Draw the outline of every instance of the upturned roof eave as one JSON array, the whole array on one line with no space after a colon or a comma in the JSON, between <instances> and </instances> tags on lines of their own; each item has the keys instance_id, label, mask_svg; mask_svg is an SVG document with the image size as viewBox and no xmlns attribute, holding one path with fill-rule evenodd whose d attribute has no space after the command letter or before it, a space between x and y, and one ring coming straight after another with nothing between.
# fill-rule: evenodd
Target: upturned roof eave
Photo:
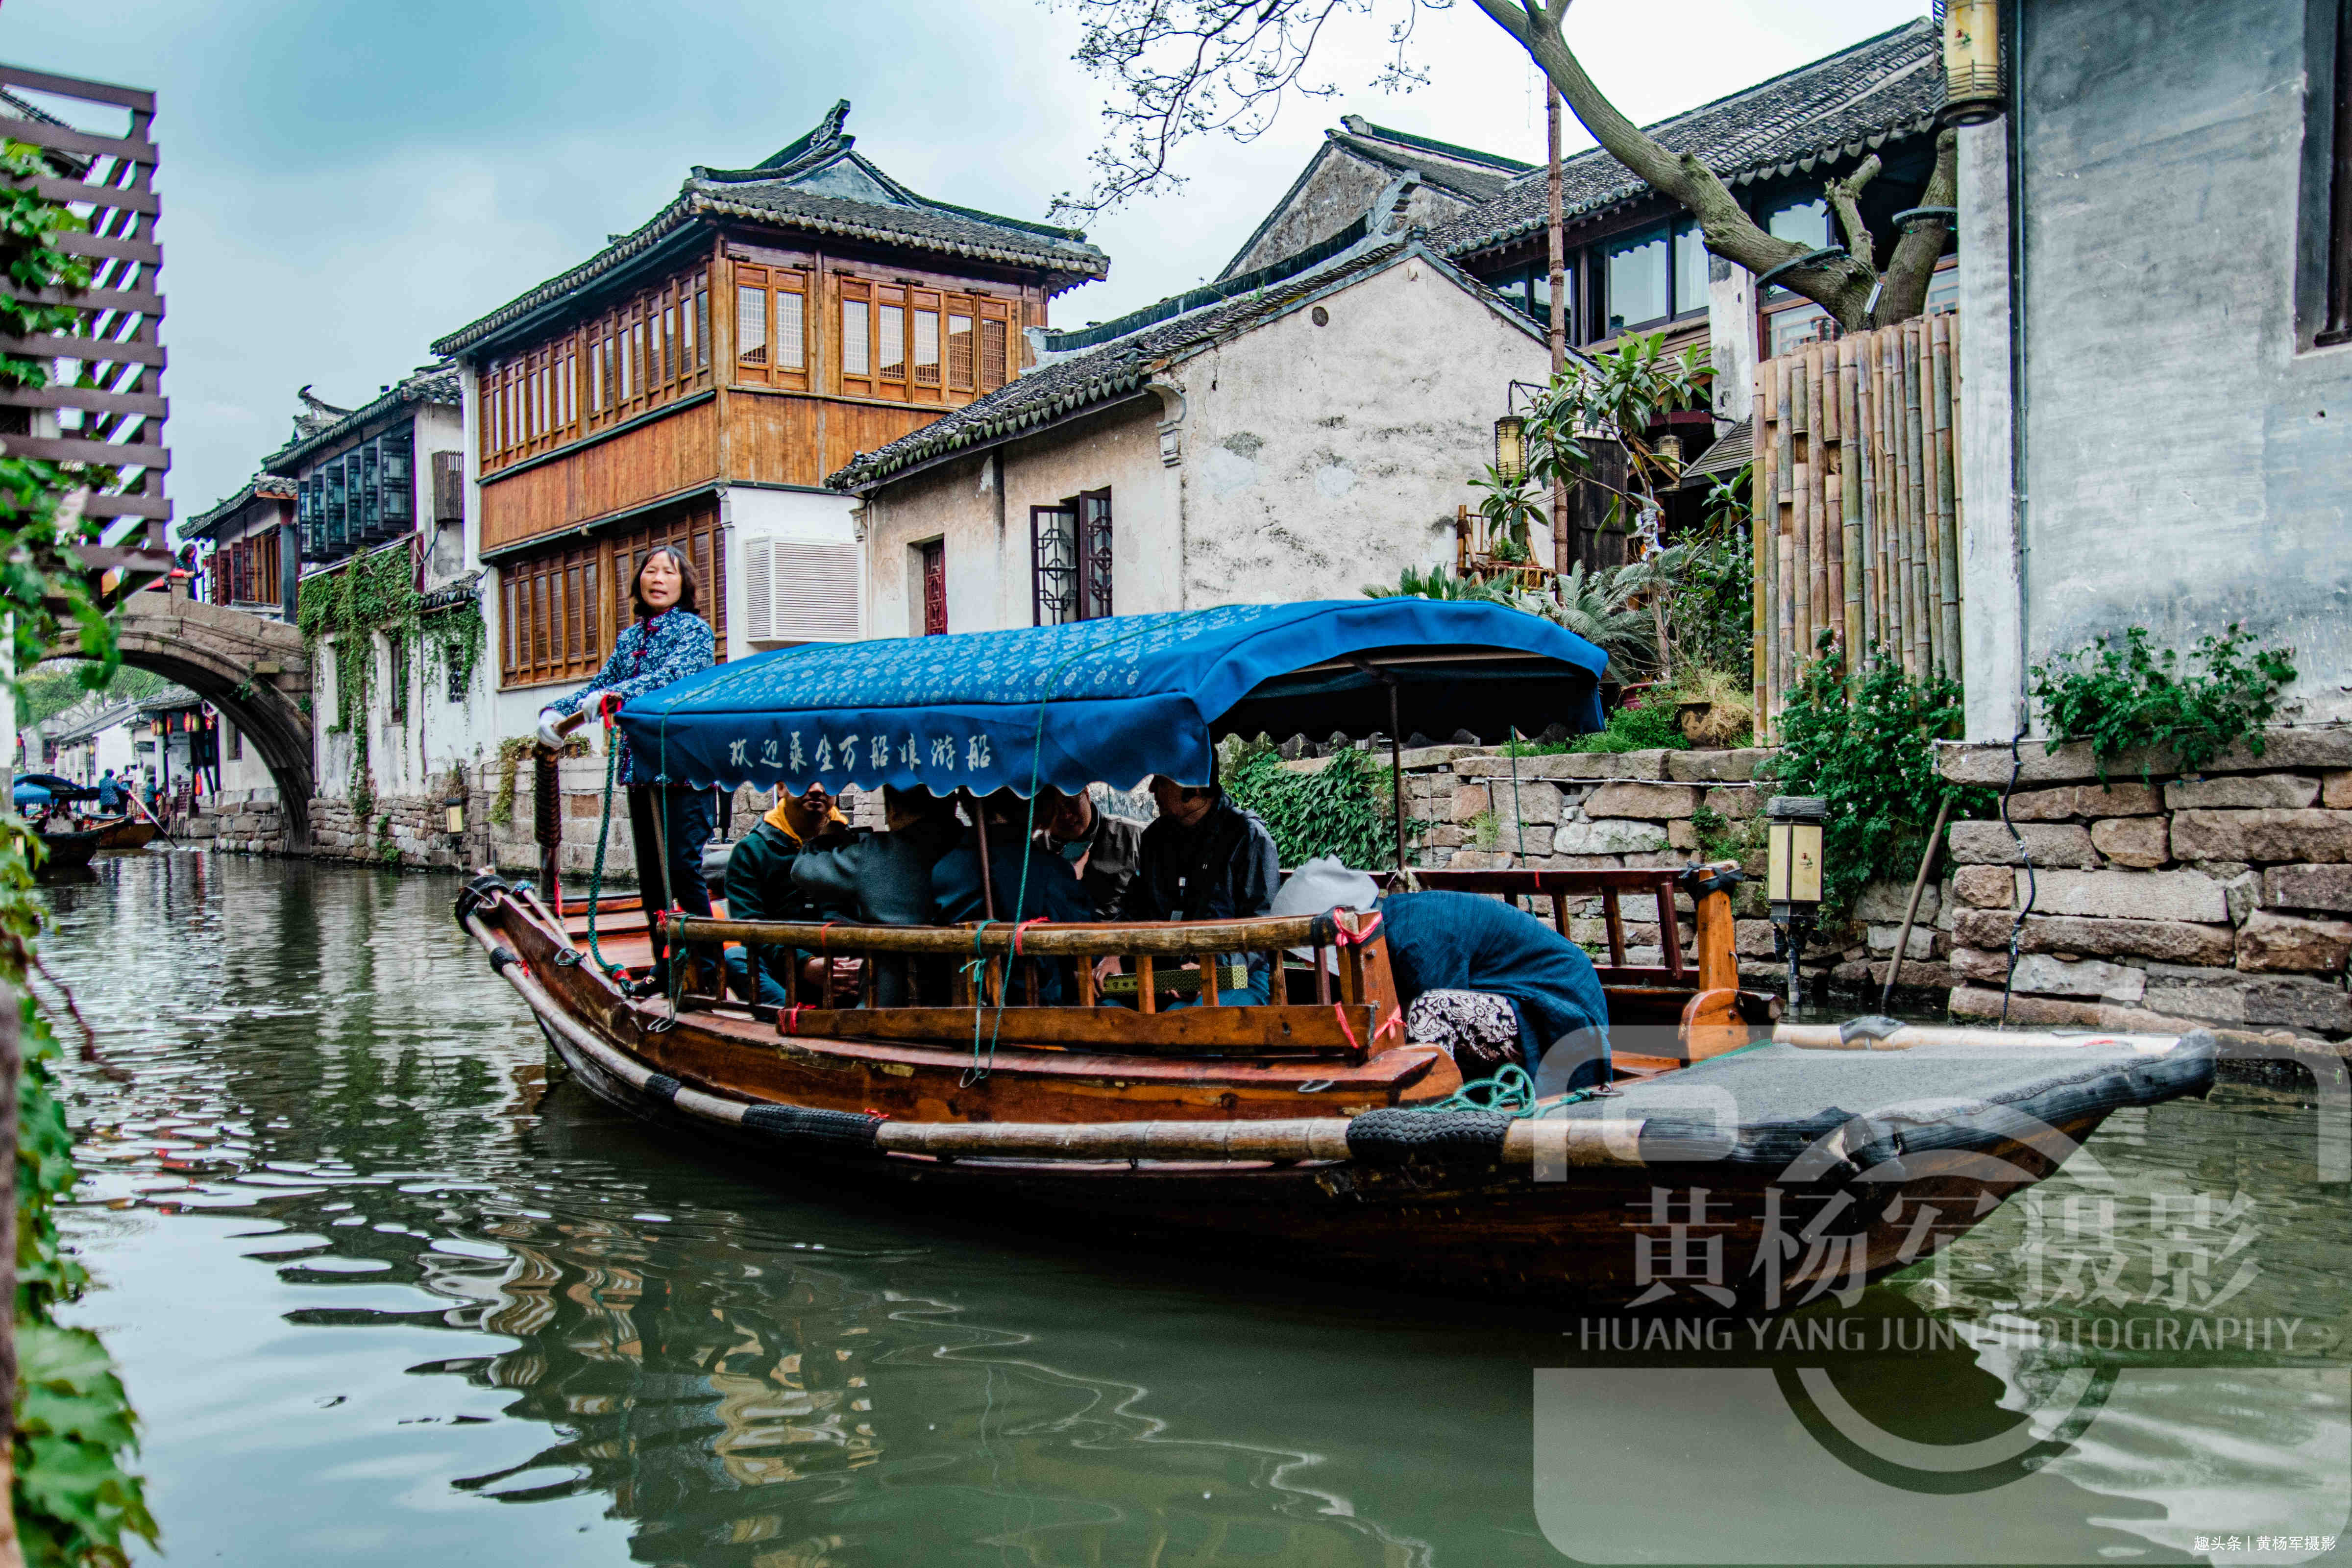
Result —
<instances>
[{"instance_id":1,"label":"upturned roof eave","mask_svg":"<svg viewBox=\"0 0 2352 1568\"><path fill-rule=\"evenodd\" d=\"M1058 257L1011 247L996 247L917 235L881 225L861 225L730 200L711 191L696 189L692 183L642 227L576 267L536 287L431 345L434 353L453 357L478 355L485 347L547 310L566 304L583 289L661 251L679 231L707 216L754 221L776 228L797 230L953 255L1068 278L1068 281L1048 288L1051 295L1108 275L1109 258L1098 251Z\"/></svg>"}]
</instances>

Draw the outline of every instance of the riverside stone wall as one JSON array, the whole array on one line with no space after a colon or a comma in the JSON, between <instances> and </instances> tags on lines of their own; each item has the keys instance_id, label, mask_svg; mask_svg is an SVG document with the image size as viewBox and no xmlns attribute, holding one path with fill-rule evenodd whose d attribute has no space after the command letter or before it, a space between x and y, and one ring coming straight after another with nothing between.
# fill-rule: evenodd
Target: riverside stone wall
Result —
<instances>
[{"instance_id":1,"label":"riverside stone wall","mask_svg":"<svg viewBox=\"0 0 2352 1568\"><path fill-rule=\"evenodd\" d=\"M1735 937L1742 974L1751 983L1776 989L1786 982L1762 892L1762 836L1756 819L1777 786L1756 776L1774 752L1768 749L1579 753L1509 758L1492 747L1436 746L1402 752L1408 814L1419 823L1411 854L1414 865L1434 868L1592 868L1682 866L1698 859L1738 859L1751 879L1734 891ZM1898 936L1908 887L1874 883L1858 902L1853 922L1827 929L1807 951L1804 966L1814 994L1877 994ZM1924 894L1899 981L1906 992L1941 993L1951 985L1948 889L1931 885ZM1658 919L1650 899L1622 900L1631 963L1662 963ZM1596 897L1571 910L1570 934L1591 949L1606 951L1601 905ZM1689 901L1677 897L1682 941L1692 942ZM1300 772L1327 765L1321 758L1284 763Z\"/></svg>"},{"instance_id":2,"label":"riverside stone wall","mask_svg":"<svg viewBox=\"0 0 2352 1568\"><path fill-rule=\"evenodd\" d=\"M2165 755L2126 755L2101 779L2086 745L2021 748L2009 820L1956 822L1948 837L1958 910L1953 922L1951 1012L1967 1020L2000 1016L2012 929L2019 946L2009 1018L2026 1024L2162 1028L2198 1023L2257 1036L2344 1042L2352 1036L2346 964L2352 956L2352 729L2281 729L2265 733L2262 753L2236 745L2197 774L2181 773ZM2013 767L2008 746L1952 745L1942 748L1938 765L1955 782L2004 788Z\"/></svg>"}]
</instances>

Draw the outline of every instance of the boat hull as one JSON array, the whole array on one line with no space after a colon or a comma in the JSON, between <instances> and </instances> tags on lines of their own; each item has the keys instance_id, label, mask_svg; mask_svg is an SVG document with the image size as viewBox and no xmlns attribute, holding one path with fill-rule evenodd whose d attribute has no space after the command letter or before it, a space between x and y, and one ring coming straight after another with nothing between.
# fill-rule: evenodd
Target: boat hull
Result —
<instances>
[{"instance_id":1,"label":"boat hull","mask_svg":"<svg viewBox=\"0 0 2352 1568\"><path fill-rule=\"evenodd\" d=\"M1159 1127L1292 1126L1324 1092L1253 1083L1247 1065L1183 1062L1192 1079L1150 1081L1171 1064L1134 1062L1107 1086L1067 1052L1055 1083L945 1085L971 1078L969 1058L879 1060L859 1041L713 1042L692 1013L667 1029L656 1010L624 1001L587 964L564 964L546 918L503 895L468 918L469 926L534 1013L562 1066L593 1097L649 1122L733 1146L759 1169L883 1194L918 1215L952 1215L1005 1230L1045 1230L1122 1247L1195 1253L1397 1286L1591 1309L1768 1312L1853 1288L1932 1256L2016 1193L2048 1176L2115 1107L2196 1092L2210 1081L2210 1055L2134 1078L2128 1066L2055 1074L2050 1091L1927 1121L1873 1122L1849 1112L1737 1129L1728 1141L1671 1126L1670 1100L1648 1084L1631 1085L1622 1099L1650 1117L1620 1140L1601 1124L1616 1111L1607 1100L1574 1108L1589 1136L1554 1121L1555 1158L1418 1156L1354 1145L1363 1111L1429 1099L1428 1073L1381 1091L1370 1105L1329 1103L1321 1125L1350 1131L1337 1157L1288 1159L1108 1158L921 1154L877 1141L868 1087L923 1079L940 1092L902 1097L895 1133L946 1123L1008 1130L994 1110L1022 1103L1040 1137L1079 1122L1115 1137L1120 1119ZM1672 1078L1733 1085L1817 1070L1794 1047L1764 1047L1781 1065L1724 1058ZM774 1081L788 1052L806 1057L793 1096L746 1086ZM864 1138L810 1132L810 1117L868 1125ZM997 1070L1037 1073L1018 1059Z\"/></svg>"}]
</instances>

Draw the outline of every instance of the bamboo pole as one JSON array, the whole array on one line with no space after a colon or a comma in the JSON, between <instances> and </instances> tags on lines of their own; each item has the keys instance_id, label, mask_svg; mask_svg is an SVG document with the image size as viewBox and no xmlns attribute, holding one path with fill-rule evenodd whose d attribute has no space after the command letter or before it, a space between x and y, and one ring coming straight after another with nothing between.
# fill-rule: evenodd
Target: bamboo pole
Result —
<instances>
[{"instance_id":1,"label":"bamboo pole","mask_svg":"<svg viewBox=\"0 0 2352 1568\"><path fill-rule=\"evenodd\" d=\"M1931 647L1927 610L1926 545L1920 441L1920 394L1916 336L1909 322L1902 323L1896 345L1902 364L1904 396L1899 413L1908 562L1906 595L1911 647L1910 668L1915 676L1925 676L1931 667Z\"/></svg>"},{"instance_id":2,"label":"bamboo pole","mask_svg":"<svg viewBox=\"0 0 2352 1568\"><path fill-rule=\"evenodd\" d=\"M1809 617L1807 635L1799 657L1810 663L1822 632L1831 626L1834 616L1828 571L1828 541L1832 529L1825 501L1826 459L1822 358L1824 344L1808 344L1804 360L1807 393L1808 468L1807 519Z\"/></svg>"},{"instance_id":3,"label":"bamboo pole","mask_svg":"<svg viewBox=\"0 0 2352 1568\"><path fill-rule=\"evenodd\" d=\"M1932 671L1941 673L1949 663L1942 614L1945 581L1941 518L1938 503L1942 475L1936 437L1937 412L1935 353L1931 320L1917 320L1916 336L1918 350L1921 412L1921 506L1927 546L1927 610Z\"/></svg>"},{"instance_id":4,"label":"bamboo pole","mask_svg":"<svg viewBox=\"0 0 2352 1568\"><path fill-rule=\"evenodd\" d=\"M1769 740L1770 648L1770 571L1768 554L1772 444L1767 418L1767 404L1769 362L1760 364L1752 395L1750 498L1751 604L1751 669L1759 744Z\"/></svg>"},{"instance_id":5,"label":"bamboo pole","mask_svg":"<svg viewBox=\"0 0 2352 1568\"><path fill-rule=\"evenodd\" d=\"M1895 439L1895 410L1900 404L1900 366L1892 353L1893 331L1884 330L1875 334L1881 380L1877 435L1881 456L1882 515L1886 525L1885 578L1888 621L1888 656L1903 668L1908 666L1908 629L1901 476L1899 443Z\"/></svg>"},{"instance_id":6,"label":"bamboo pole","mask_svg":"<svg viewBox=\"0 0 2352 1568\"><path fill-rule=\"evenodd\" d=\"M1790 528L1793 557L1791 640L1787 657L1790 659L1792 680L1802 664L1811 632L1810 551L1810 523L1811 454L1809 410L1806 404L1809 389L1801 353L1790 357L1788 376L1790 411L1790 428L1793 463L1790 479Z\"/></svg>"},{"instance_id":7,"label":"bamboo pole","mask_svg":"<svg viewBox=\"0 0 2352 1568\"><path fill-rule=\"evenodd\" d=\"M1907 637L1902 581L1903 563L1896 444L1892 439L1893 423L1891 410L1899 397L1899 377L1888 359L1890 334L1884 330L1874 334L1874 352L1879 361L1875 437L1878 451L1879 500L1883 535L1882 590L1885 600L1887 657L1902 664Z\"/></svg>"},{"instance_id":8,"label":"bamboo pole","mask_svg":"<svg viewBox=\"0 0 2352 1568\"><path fill-rule=\"evenodd\" d=\"M1855 503L1855 527L1860 528L1863 549L1863 638L1853 653L1857 661L1883 637L1879 626L1879 506L1877 500L1877 468L1870 447L1870 336L1864 335L1853 344L1853 432L1848 445L1853 455L1853 500Z\"/></svg>"},{"instance_id":9,"label":"bamboo pole","mask_svg":"<svg viewBox=\"0 0 2352 1568\"><path fill-rule=\"evenodd\" d=\"M1790 361L1779 361L1775 385L1778 462L1775 513L1777 571L1779 581L1779 673L1775 689L1775 713L1785 703L1785 693L1794 679L1793 647L1795 642L1797 581L1792 498L1794 464L1793 447L1792 384L1799 380Z\"/></svg>"},{"instance_id":10,"label":"bamboo pole","mask_svg":"<svg viewBox=\"0 0 2352 1568\"><path fill-rule=\"evenodd\" d=\"M1842 602L1843 608L1843 636L1850 685L1858 679L1864 635L1864 590L1865 572L1862 542L1862 485L1854 416L1858 380L1856 346L1849 339L1839 344L1839 399L1841 410L1839 468L1842 536Z\"/></svg>"},{"instance_id":11,"label":"bamboo pole","mask_svg":"<svg viewBox=\"0 0 2352 1568\"><path fill-rule=\"evenodd\" d=\"M1957 528L1952 358L1948 331L1949 317L1938 315L1928 321L1933 361L1934 440L1937 479L1937 502L1940 577L1939 620L1943 633L1943 673L1957 680L1960 674L1959 567Z\"/></svg>"}]
</instances>

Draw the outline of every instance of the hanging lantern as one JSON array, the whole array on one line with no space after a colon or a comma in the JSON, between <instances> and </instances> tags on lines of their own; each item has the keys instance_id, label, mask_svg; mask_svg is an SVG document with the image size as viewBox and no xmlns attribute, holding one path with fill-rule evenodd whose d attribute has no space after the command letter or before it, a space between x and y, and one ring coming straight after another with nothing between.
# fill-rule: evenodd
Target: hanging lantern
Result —
<instances>
[{"instance_id":1,"label":"hanging lantern","mask_svg":"<svg viewBox=\"0 0 2352 1568\"><path fill-rule=\"evenodd\" d=\"M1505 483L1517 485L1526 478L1525 419L1517 414L1507 414L1495 422L1495 468Z\"/></svg>"},{"instance_id":2,"label":"hanging lantern","mask_svg":"<svg viewBox=\"0 0 2352 1568\"><path fill-rule=\"evenodd\" d=\"M1670 433L1660 437L1655 447L1657 458L1669 472L1680 476L1684 458L1683 444L1680 436Z\"/></svg>"},{"instance_id":3,"label":"hanging lantern","mask_svg":"<svg viewBox=\"0 0 2352 1568\"><path fill-rule=\"evenodd\" d=\"M452 837L461 837L466 830L465 816L467 799L461 795L444 799L442 804L445 811L445 831Z\"/></svg>"},{"instance_id":4,"label":"hanging lantern","mask_svg":"<svg viewBox=\"0 0 2352 1568\"><path fill-rule=\"evenodd\" d=\"M2000 116L2005 105L2000 57L1998 0L1946 0L1937 7L1943 20L1943 47L1948 94L1941 118L1949 125L1980 124Z\"/></svg>"},{"instance_id":5,"label":"hanging lantern","mask_svg":"<svg viewBox=\"0 0 2352 1568\"><path fill-rule=\"evenodd\" d=\"M1788 962L1788 1001L1792 1007L1801 1000L1802 990L1798 961L1814 927L1822 900L1823 834L1828 805L1823 797L1781 795L1767 804L1768 855L1767 891L1770 917Z\"/></svg>"}]
</instances>

